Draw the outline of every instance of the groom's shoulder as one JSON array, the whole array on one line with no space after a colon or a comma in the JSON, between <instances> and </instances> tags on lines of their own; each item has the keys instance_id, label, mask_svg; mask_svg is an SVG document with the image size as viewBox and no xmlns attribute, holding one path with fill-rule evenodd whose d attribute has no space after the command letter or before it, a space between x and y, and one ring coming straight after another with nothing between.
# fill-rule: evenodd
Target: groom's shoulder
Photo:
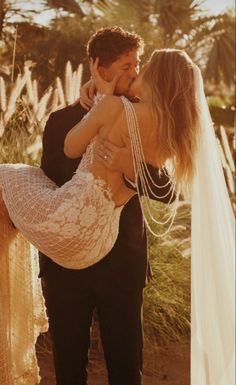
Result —
<instances>
[{"instance_id":1,"label":"groom's shoulder","mask_svg":"<svg viewBox=\"0 0 236 385\"><path fill-rule=\"evenodd\" d=\"M80 103L75 104L77 105L70 105L52 112L49 117L49 121L52 122L56 121L62 124L66 121L67 124L71 122L78 121L83 118L83 117L87 112L80 104Z\"/></svg>"},{"instance_id":2,"label":"groom's shoulder","mask_svg":"<svg viewBox=\"0 0 236 385\"><path fill-rule=\"evenodd\" d=\"M69 106L59 109L55 111L50 114L45 126L43 136L43 142L47 141L53 138L58 141L59 137L64 137L69 130L77 123L82 119L87 112L79 103L78 104Z\"/></svg>"}]
</instances>

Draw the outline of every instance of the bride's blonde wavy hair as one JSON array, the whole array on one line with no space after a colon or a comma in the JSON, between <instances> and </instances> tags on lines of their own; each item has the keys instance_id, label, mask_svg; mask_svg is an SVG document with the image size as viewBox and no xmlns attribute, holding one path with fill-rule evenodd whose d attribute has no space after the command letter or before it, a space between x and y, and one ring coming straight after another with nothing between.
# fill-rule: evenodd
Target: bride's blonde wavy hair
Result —
<instances>
[{"instance_id":1,"label":"bride's blonde wavy hair","mask_svg":"<svg viewBox=\"0 0 236 385\"><path fill-rule=\"evenodd\" d=\"M151 92L152 102L157 122L158 132L157 154L160 156L161 161L172 160L174 171L174 179L177 184L177 187L186 192L191 190L191 184L194 173L195 156L196 154L199 130L198 124L198 112L195 94L194 75L194 64L190 58L184 51L173 49L155 50L144 73L143 79L148 85Z\"/></svg>"}]
</instances>

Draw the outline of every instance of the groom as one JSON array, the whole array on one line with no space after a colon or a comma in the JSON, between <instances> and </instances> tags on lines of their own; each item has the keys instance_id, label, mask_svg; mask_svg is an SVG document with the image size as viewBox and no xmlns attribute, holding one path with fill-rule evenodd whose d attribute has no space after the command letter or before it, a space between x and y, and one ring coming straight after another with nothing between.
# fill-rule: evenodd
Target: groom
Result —
<instances>
[{"instance_id":1,"label":"groom","mask_svg":"<svg viewBox=\"0 0 236 385\"><path fill-rule=\"evenodd\" d=\"M109 385L141 385L142 361L142 321L141 323L143 294L147 273L147 244L138 197L134 196L127 204L123 210L121 215L118 238L113 248L106 257L96 264L83 270L74 270L63 268L41 253L41 274L49 319L49 328L52 340L54 361L57 385L87 385L87 375L88 353L90 342L90 330L94 309L96 308L99 322L101 337L109 379ZM94 59L98 56L100 75L108 82L113 80L119 73L119 79L116 84L115 93L119 95L129 95L129 89L137 74L139 61L139 56L142 52L143 42L140 36L117 27L98 30L91 38L87 47L89 57ZM80 103L63 109L51 114L45 128L43 139L43 150L41 166L47 176L61 186L72 177L81 159L67 159L63 152L64 140L67 133L87 112ZM166 184L167 177L163 175L157 182L160 186ZM165 195L166 191L162 187L161 195ZM163 201L168 202L168 195Z\"/></svg>"}]
</instances>

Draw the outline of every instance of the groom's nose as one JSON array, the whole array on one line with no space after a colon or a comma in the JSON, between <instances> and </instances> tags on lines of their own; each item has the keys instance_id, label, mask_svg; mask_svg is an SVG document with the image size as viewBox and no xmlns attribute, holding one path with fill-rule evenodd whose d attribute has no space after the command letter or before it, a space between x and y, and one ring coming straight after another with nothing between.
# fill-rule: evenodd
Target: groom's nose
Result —
<instances>
[{"instance_id":1,"label":"groom's nose","mask_svg":"<svg viewBox=\"0 0 236 385\"><path fill-rule=\"evenodd\" d=\"M137 66L133 66L130 71L130 76L133 80L134 79L136 78L138 74L138 70Z\"/></svg>"}]
</instances>

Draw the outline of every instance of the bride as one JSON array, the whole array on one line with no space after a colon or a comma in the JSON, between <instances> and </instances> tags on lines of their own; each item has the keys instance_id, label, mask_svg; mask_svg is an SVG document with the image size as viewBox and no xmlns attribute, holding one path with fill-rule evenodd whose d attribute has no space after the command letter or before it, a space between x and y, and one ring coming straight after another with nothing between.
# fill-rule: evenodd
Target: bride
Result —
<instances>
[{"instance_id":1,"label":"bride","mask_svg":"<svg viewBox=\"0 0 236 385\"><path fill-rule=\"evenodd\" d=\"M154 183L145 165L147 163L159 168L163 168L167 161L171 163L173 186L178 195L188 193L192 201L192 372L192 385L233 385L234 348L233 343L233 281L234 277L233 256L233 216L218 155L217 145L204 93L201 72L184 51L168 49L154 51L150 60L143 68L134 84L140 91L140 103L132 103L124 97L107 96L95 106L85 119L75 126L68 134L65 141L65 153L68 157L76 158L83 154L83 159L72 179L60 188L47 178L41 169L21 164L15 165L8 164L0 166L0 184L4 201L10 217L14 224L29 241L41 251L62 266L75 269L84 268L97 262L107 254L115 242L118 232L119 217L122 209L135 192L126 187L122 173L109 170L101 163L96 161L94 154L100 138L108 139L118 146L123 146L128 135L131 144L135 181L139 197L144 196L141 202L145 223L150 230L155 232L153 226L157 221L156 210L148 196ZM169 218L171 226L174 214Z\"/></svg>"}]
</instances>

